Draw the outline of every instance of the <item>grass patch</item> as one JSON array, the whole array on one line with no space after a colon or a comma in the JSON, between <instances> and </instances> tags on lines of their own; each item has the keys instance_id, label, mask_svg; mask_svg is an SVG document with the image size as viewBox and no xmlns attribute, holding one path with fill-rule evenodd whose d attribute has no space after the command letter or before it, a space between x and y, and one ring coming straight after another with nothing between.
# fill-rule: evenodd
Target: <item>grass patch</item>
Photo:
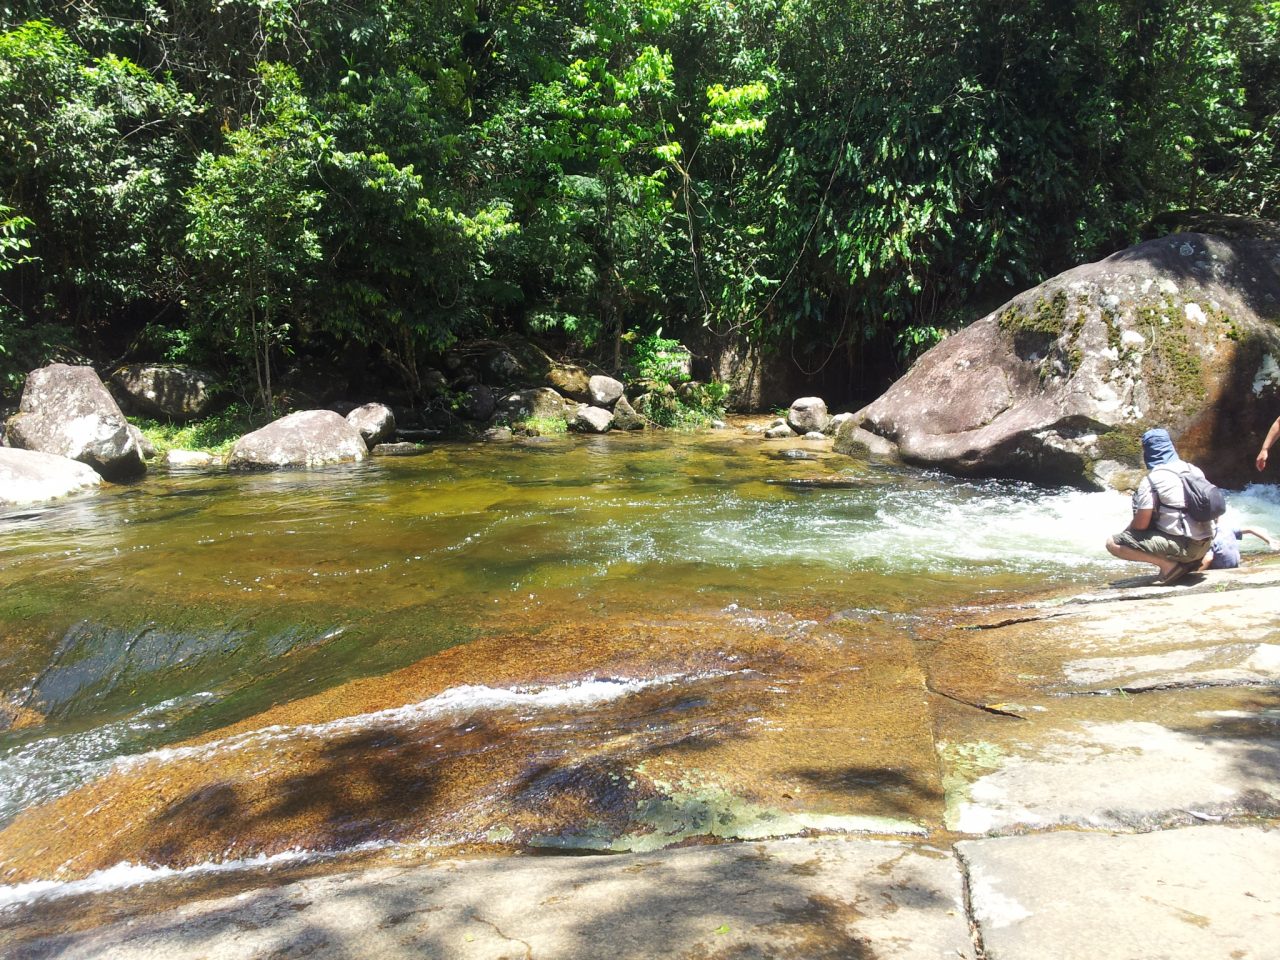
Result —
<instances>
[{"instance_id":1,"label":"grass patch","mask_svg":"<svg viewBox=\"0 0 1280 960\"><path fill-rule=\"evenodd\" d=\"M548 436L564 434L568 431L568 422L564 417L530 417L513 423L512 427L513 431L529 436Z\"/></svg>"},{"instance_id":2,"label":"grass patch","mask_svg":"<svg viewBox=\"0 0 1280 960\"><path fill-rule=\"evenodd\" d=\"M239 438L255 428L248 408L240 404L233 404L221 412L205 419L181 425L146 419L130 418L155 447L161 458L171 449L193 450L208 453L218 457L225 457Z\"/></svg>"}]
</instances>

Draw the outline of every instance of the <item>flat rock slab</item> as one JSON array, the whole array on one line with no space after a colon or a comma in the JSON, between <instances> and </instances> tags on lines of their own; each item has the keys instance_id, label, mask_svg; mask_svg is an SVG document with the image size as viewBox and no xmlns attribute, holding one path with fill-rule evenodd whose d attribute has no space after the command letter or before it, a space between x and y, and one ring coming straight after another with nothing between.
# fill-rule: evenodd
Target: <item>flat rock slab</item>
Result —
<instances>
[{"instance_id":1,"label":"flat rock slab","mask_svg":"<svg viewBox=\"0 0 1280 960\"><path fill-rule=\"evenodd\" d=\"M162 913L147 912L85 933L22 941L20 927L9 922L10 960L56 956L64 960L169 960L305 956L313 960L419 958L600 958L735 958L793 957L898 960L976 957L963 902L959 864L951 853L897 842L814 839L681 849L650 854L583 858L513 858L448 862L409 868L384 868L332 875L190 904Z\"/></svg>"},{"instance_id":2,"label":"flat rock slab","mask_svg":"<svg viewBox=\"0 0 1280 960\"><path fill-rule=\"evenodd\" d=\"M988 960L1258 960L1277 956L1280 930L1280 831L1258 827L1204 826L1142 835L1115 836L1069 832L964 842L957 847L969 870L972 907Z\"/></svg>"},{"instance_id":3,"label":"flat rock slab","mask_svg":"<svg viewBox=\"0 0 1280 960\"><path fill-rule=\"evenodd\" d=\"M1173 728L1149 721L1077 722L1039 738L1019 756L995 750L984 762L995 768L948 796L947 826L957 831L976 834L1066 826L1136 831L1165 824L1243 815L1280 813L1280 743L1273 718L1259 709L1254 730L1248 730L1249 717L1232 718L1228 730Z\"/></svg>"}]
</instances>

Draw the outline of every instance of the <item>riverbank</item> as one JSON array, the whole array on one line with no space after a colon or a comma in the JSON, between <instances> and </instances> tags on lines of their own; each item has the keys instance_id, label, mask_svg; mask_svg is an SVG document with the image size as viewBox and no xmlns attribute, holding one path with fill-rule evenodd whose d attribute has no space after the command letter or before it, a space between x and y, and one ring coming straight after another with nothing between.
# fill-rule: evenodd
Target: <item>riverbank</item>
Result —
<instances>
[{"instance_id":1,"label":"riverbank","mask_svg":"<svg viewBox=\"0 0 1280 960\"><path fill-rule=\"evenodd\" d=\"M1280 650L1273 617L1280 600L1280 564L1263 560L1238 571L1214 571L1172 588L1148 587L1140 577L1088 593L1049 597L994 609L969 609L918 639L942 787L935 827L922 836L821 835L594 857L522 856L409 863L373 857L230 881L147 886L38 903L0 915L12 957L597 957L984 957L990 960L1083 957L1253 958L1271 956L1280 925L1274 891L1280 878L1280 694Z\"/></svg>"}]
</instances>

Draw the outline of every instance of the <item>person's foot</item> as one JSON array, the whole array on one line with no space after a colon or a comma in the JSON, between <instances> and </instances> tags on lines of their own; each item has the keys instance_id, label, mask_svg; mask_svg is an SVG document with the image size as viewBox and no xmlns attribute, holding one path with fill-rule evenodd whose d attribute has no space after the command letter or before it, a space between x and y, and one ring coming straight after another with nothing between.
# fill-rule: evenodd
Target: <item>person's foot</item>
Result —
<instances>
[{"instance_id":1,"label":"person's foot","mask_svg":"<svg viewBox=\"0 0 1280 960\"><path fill-rule=\"evenodd\" d=\"M1171 569L1163 573L1156 579L1155 583L1159 585L1172 585L1186 575L1191 569L1190 565L1179 563L1175 563Z\"/></svg>"}]
</instances>

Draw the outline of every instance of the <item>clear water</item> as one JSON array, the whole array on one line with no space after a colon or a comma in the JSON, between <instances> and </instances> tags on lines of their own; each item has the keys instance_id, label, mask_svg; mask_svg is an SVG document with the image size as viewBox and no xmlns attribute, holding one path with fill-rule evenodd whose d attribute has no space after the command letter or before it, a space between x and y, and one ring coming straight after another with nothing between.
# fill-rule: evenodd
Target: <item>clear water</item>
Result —
<instances>
[{"instance_id":1,"label":"clear water","mask_svg":"<svg viewBox=\"0 0 1280 960\"><path fill-rule=\"evenodd\" d=\"M1101 543L1129 519L1126 496L953 479L901 468L870 467L802 443L776 445L731 432L570 438L504 446L441 446L424 455L311 472L153 475L138 485L0 518L0 694L16 722L0 736L0 836L0 883L46 883L133 861L161 869L406 840L447 845L501 838L566 845L614 842L664 799L698 788L764 804L770 782L812 785L796 809L927 821L932 787L916 680L904 673L922 631L957 604L990 602L1055 585L1097 583L1145 571L1109 558ZM97 837L151 790L188 791L177 807L194 810L160 849L147 838L164 834L173 814L60 874L64 862L29 839L52 823L86 820L86 837ZM1233 495L1231 521L1280 531L1280 495L1270 486ZM226 805L204 806L204 776L236 784L240 816L254 810L253 827L225 828ZM378 796L376 784L414 764L424 775ZM308 809L306 798L332 783L329 811ZM354 815L371 783L377 815ZM206 849L190 837L224 830ZM827 696L833 681L860 695Z\"/></svg>"}]
</instances>

